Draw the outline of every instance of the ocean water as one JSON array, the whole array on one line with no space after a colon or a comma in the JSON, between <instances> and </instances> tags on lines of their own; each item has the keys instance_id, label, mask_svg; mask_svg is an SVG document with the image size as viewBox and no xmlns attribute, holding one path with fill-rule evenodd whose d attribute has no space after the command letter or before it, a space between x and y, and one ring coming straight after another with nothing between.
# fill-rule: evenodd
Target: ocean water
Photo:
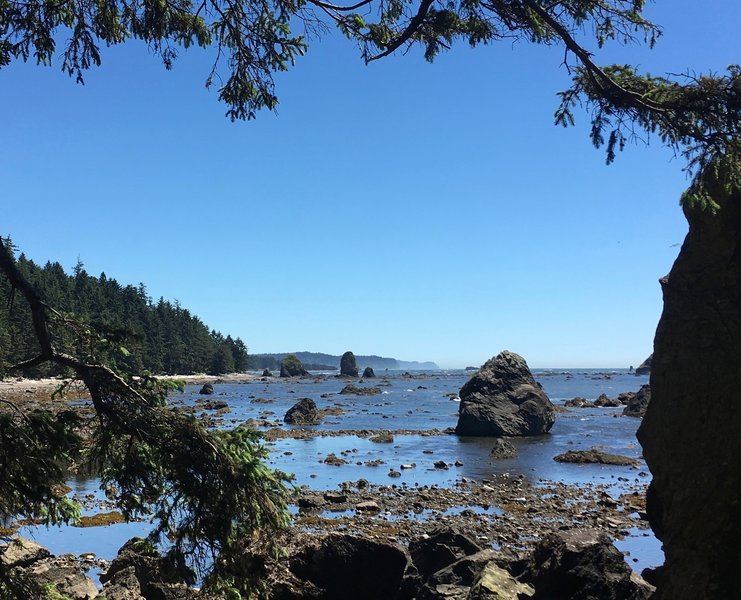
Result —
<instances>
[{"instance_id":1,"label":"ocean water","mask_svg":"<svg viewBox=\"0 0 741 600\"><path fill-rule=\"evenodd\" d=\"M480 480L504 473L521 476L535 484L543 480L580 484L594 483L611 485L617 495L635 483L648 484L650 477L634 434L641 420L622 416L622 408L575 409L559 413L550 434L513 440L519 452L516 458L496 461L490 458L492 439L460 437L452 434L428 435L429 429L443 431L456 425L459 404L458 391L472 374L461 371L437 371L406 376L397 372L381 372L361 385L379 387L381 394L370 396L352 396L338 394L350 381L327 374L298 380L258 379L247 382L214 385L214 395L204 399L226 401L230 408L217 426L231 428L255 418L268 422L268 426L292 427L282 423L285 412L302 397L312 398L320 409L331 409L339 414L328 415L315 429L345 433L337 436L302 439L285 438L269 443L271 466L295 474L296 484L316 489L332 489L344 482L362 478L377 484L453 486L460 478ZM533 374L556 406L577 395L591 400L604 393L613 398L622 392L636 391L649 379L623 370L534 370ZM130 536L146 534L147 523L130 523L91 528L23 528L22 535L30 535L54 553L95 553L99 558L114 558L116 551ZM639 468L555 463L553 456L571 449L585 449L593 447L639 459ZM658 541L644 530L636 530L617 546L628 553L635 569L663 562ZM187 386L183 392L173 395L172 402L213 416L214 411L204 411L198 386ZM351 432L373 430L405 431L389 443L375 443ZM78 495L99 494L95 479L69 482ZM341 467L324 464L323 459L331 452L349 462ZM436 469L433 462L442 460L451 465L447 470ZM390 468L401 471L401 477L390 480L388 473ZM413 463L415 468L401 470L399 465ZM384 461L380 466L367 466L368 461Z\"/></svg>"}]
</instances>

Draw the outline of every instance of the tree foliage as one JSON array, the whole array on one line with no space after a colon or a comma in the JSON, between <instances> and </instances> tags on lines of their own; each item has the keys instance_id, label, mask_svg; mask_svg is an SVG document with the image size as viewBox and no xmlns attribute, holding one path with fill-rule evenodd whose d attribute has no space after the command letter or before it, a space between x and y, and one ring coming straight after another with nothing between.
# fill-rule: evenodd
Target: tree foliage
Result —
<instances>
[{"instance_id":1,"label":"tree foliage","mask_svg":"<svg viewBox=\"0 0 741 600\"><path fill-rule=\"evenodd\" d=\"M201 320L179 305L160 299L153 303L144 284L123 286L103 273L98 277L89 275L80 261L69 276L58 262L48 262L42 268L21 254L15 262L20 272L56 312L48 316L57 324L54 333L58 345L88 360L105 361L132 372L147 372L153 374L181 374L204 373L220 374L245 371L248 366L247 347L241 339L210 330ZM9 366L32 356L39 350L28 305L22 301L0 305L0 374ZM23 374L30 377L59 375L69 371L62 366L49 363L24 370ZM0 298L12 298L12 288L7 280L0 278ZM82 323L99 335L81 337L76 334Z\"/></svg>"},{"instance_id":2,"label":"tree foliage","mask_svg":"<svg viewBox=\"0 0 741 600\"><path fill-rule=\"evenodd\" d=\"M583 102L591 113L593 144L606 147L608 163L626 143L653 134L687 158L693 178L687 201L712 210L714 206L699 174L711 166L720 173L730 173L739 151L739 67L731 66L726 75L654 77L624 65L598 67L590 50L577 39L586 35L599 49L607 42L655 44L662 30L643 16L645 0L360 0L341 5L325 0L117 0L52 2L0 0L0 66L33 58L38 64L51 65L60 39L67 39L62 52L62 69L82 83L84 70L101 63L101 45L119 44L133 38L143 40L169 69L179 49L195 45L214 48L214 63L205 83L221 82L218 93L232 119L252 119L261 108L274 109L278 103L273 77L276 72L288 69L307 48L307 39L322 35L334 26L358 45L363 60L370 62L419 45L428 61L460 40L472 46L503 40L525 40L536 44L561 45L567 50L564 61L574 74L572 86L562 93L555 120L565 126L574 123L573 106ZM738 185L734 174L728 185Z\"/></svg>"},{"instance_id":3,"label":"tree foliage","mask_svg":"<svg viewBox=\"0 0 741 600\"><path fill-rule=\"evenodd\" d=\"M264 462L267 453L256 431L242 428L213 432L191 415L167 407L167 394L180 383L137 374L114 361L105 360L106 353L75 350L107 348L116 343L85 322L62 315L48 305L21 272L4 241L0 239L0 267L11 290L27 303L38 348L36 355L9 368L17 372L50 364L72 372L73 378L58 390L58 394L75 381L83 383L90 395L95 415L86 421L66 411L54 415L47 411L21 412L11 401L1 401L9 410L0 413L0 521L24 516L48 524L68 522L79 516L79 507L65 496L65 481L70 463L87 464L100 478L102 487L114 487L117 506L127 519L142 517L152 520L153 528L149 538L153 543L168 542L168 557L174 570L192 583L195 569L215 589L224 583L219 572L229 572L233 561L238 561L244 542L258 531L283 527L289 523L286 509L289 475L269 469ZM65 348L60 328L71 328L77 346ZM242 591L249 591L255 583L246 572L239 582Z\"/></svg>"}]
</instances>

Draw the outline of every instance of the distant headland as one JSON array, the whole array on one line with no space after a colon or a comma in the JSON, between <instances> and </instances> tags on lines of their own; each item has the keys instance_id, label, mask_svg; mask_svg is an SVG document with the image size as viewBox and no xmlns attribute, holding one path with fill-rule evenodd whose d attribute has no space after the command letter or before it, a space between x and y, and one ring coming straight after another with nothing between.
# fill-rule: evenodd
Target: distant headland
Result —
<instances>
[{"instance_id":1,"label":"distant headland","mask_svg":"<svg viewBox=\"0 0 741 600\"><path fill-rule=\"evenodd\" d=\"M250 369L258 370L265 369L275 370L279 368L281 360L290 354L296 355L307 370L339 370L341 356L339 355L302 351L298 352L250 354L248 360ZM412 361L406 361L373 355L355 355L356 361L361 370L366 367L370 367L375 370L436 370L440 367L436 363L429 361L424 362Z\"/></svg>"}]
</instances>

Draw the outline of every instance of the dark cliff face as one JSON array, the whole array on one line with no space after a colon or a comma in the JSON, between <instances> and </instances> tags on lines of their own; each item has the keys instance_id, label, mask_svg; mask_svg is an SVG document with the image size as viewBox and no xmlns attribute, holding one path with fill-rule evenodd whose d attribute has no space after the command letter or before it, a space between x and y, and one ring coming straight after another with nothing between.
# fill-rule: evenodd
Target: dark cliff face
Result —
<instances>
[{"instance_id":1,"label":"dark cliff face","mask_svg":"<svg viewBox=\"0 0 741 600\"><path fill-rule=\"evenodd\" d=\"M663 542L666 556L666 568L659 583L656 598L662 600L709 599L738 597L741 586L741 403L741 192L730 197L719 190L714 198L722 208L716 216L692 210L684 211L691 228L669 276L663 280L664 309L656 334L650 381L652 398L638 433L653 478L648 497L648 512L652 527Z\"/></svg>"}]
</instances>

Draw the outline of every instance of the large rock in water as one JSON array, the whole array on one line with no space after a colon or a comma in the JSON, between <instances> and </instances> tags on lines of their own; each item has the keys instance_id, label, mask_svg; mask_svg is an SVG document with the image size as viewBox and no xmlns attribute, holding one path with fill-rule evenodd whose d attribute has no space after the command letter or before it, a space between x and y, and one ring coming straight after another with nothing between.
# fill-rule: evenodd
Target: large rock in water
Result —
<instances>
[{"instance_id":1,"label":"large rock in water","mask_svg":"<svg viewBox=\"0 0 741 600\"><path fill-rule=\"evenodd\" d=\"M342 356L340 362L340 375L343 376L354 377L358 377L359 370L357 365L355 355L350 351L346 351Z\"/></svg>"},{"instance_id":2,"label":"large rock in water","mask_svg":"<svg viewBox=\"0 0 741 600\"><path fill-rule=\"evenodd\" d=\"M515 353L504 351L484 364L460 390L459 417L455 432L460 435L481 436L523 436L538 435L548 432L555 421L555 409L542 389L535 381L524 359Z\"/></svg>"},{"instance_id":3,"label":"large rock in water","mask_svg":"<svg viewBox=\"0 0 741 600\"><path fill-rule=\"evenodd\" d=\"M284 422L294 425L316 425L320 423L321 419L317 409L316 403L310 398L302 398L291 407L286 413L284 417Z\"/></svg>"},{"instance_id":4,"label":"large rock in water","mask_svg":"<svg viewBox=\"0 0 741 600\"><path fill-rule=\"evenodd\" d=\"M299 358L294 354L290 354L281 361L280 368L280 377L296 377L309 375L309 372L305 369L303 364Z\"/></svg>"},{"instance_id":5,"label":"large rock in water","mask_svg":"<svg viewBox=\"0 0 741 600\"><path fill-rule=\"evenodd\" d=\"M655 598L659 600L692 600L738 598L741 587L741 472L741 231L741 189L730 195L717 184L711 195L720 208L715 214L685 207L690 230L669 276L662 281L664 308L655 339L650 382L652 398L637 434L653 478L647 497L649 522L663 543L666 560Z\"/></svg>"}]
</instances>

